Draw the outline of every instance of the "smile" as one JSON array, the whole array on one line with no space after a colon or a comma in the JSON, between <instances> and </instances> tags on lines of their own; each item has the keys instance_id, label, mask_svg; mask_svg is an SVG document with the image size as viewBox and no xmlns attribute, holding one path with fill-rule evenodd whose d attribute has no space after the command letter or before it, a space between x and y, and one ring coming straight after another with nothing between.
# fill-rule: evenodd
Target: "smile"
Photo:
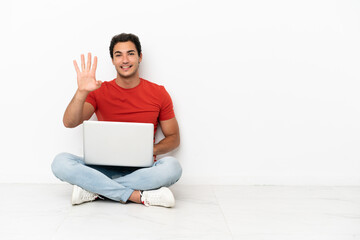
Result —
<instances>
[{"instance_id":1,"label":"smile","mask_svg":"<svg viewBox=\"0 0 360 240\"><path fill-rule=\"evenodd\" d=\"M124 65L119 67L122 68L120 69L127 70L129 69L133 66L131 65Z\"/></svg>"}]
</instances>

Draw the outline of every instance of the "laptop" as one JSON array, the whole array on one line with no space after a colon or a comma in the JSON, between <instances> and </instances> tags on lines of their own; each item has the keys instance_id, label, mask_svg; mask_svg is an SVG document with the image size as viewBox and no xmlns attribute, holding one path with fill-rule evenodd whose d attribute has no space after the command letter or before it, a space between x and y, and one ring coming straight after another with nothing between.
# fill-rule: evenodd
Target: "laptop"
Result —
<instances>
[{"instance_id":1,"label":"laptop","mask_svg":"<svg viewBox=\"0 0 360 240\"><path fill-rule=\"evenodd\" d=\"M85 164L94 165L124 166L133 167L147 167L152 166L153 162L154 127L154 125L150 123L137 123L119 122L97 121L83 121L83 142L84 158Z\"/></svg>"}]
</instances>

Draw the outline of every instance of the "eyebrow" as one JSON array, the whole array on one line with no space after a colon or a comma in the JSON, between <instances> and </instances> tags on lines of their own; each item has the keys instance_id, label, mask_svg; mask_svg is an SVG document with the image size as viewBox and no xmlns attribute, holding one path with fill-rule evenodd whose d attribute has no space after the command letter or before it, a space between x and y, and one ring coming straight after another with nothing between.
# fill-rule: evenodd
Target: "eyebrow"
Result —
<instances>
[{"instance_id":1,"label":"eyebrow","mask_svg":"<svg viewBox=\"0 0 360 240\"><path fill-rule=\"evenodd\" d=\"M127 51L127 53L134 52L136 51L134 50L131 50ZM123 52L117 51L115 52L114 53L114 54L121 53Z\"/></svg>"}]
</instances>

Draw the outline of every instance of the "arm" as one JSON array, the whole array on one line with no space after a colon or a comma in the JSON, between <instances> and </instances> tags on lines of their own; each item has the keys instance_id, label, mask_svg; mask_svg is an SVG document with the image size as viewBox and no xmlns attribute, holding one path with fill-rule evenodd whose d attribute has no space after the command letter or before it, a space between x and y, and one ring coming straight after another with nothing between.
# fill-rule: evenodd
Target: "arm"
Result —
<instances>
[{"instance_id":1,"label":"arm","mask_svg":"<svg viewBox=\"0 0 360 240\"><path fill-rule=\"evenodd\" d=\"M89 103L85 102L87 95L88 94L82 94L81 92L77 91L76 92L73 98L69 104L64 114L63 119L63 123L65 127L69 128L73 128L81 124L84 120L88 120L91 117L95 110L93 106Z\"/></svg>"},{"instance_id":2,"label":"arm","mask_svg":"<svg viewBox=\"0 0 360 240\"><path fill-rule=\"evenodd\" d=\"M85 102L87 95L92 91L98 89L101 85L101 81L96 81L95 75L97 64L97 57L94 58L94 63L91 68L91 55L89 52L87 64L85 68L85 59L84 55L81 55L81 72L78 66L76 61L74 59L74 66L77 73L77 80L78 88L73 98L69 104L64 114L63 121L65 127L72 128L77 126L83 122L84 120L88 120L95 111L94 107L89 103Z\"/></svg>"},{"instance_id":3,"label":"arm","mask_svg":"<svg viewBox=\"0 0 360 240\"><path fill-rule=\"evenodd\" d=\"M180 142L180 136L178 123L175 117L171 119L163 121L160 121L160 125L165 138L160 141L159 143L154 145L154 155L164 154L173 150L179 146Z\"/></svg>"}]
</instances>

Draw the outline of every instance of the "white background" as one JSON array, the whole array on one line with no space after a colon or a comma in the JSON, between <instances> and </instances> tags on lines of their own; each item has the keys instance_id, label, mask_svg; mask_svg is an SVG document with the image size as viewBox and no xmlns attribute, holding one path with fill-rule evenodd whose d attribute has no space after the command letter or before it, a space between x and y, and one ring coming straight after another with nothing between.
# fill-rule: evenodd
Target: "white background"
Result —
<instances>
[{"instance_id":1,"label":"white background","mask_svg":"<svg viewBox=\"0 0 360 240\"><path fill-rule=\"evenodd\" d=\"M117 75L107 52L112 36L122 32L130 32L139 35L143 49L141 77L165 86L172 97L181 130L181 147L173 153L183 165L183 176L180 183L207 184L360 185L360 93L360 1L320 1L225 1L69 1L32 1L21 0L0 3L1 36L0 135L1 153L0 182L60 182L52 174L50 166L55 155L63 151L82 155L82 127L67 130L62 124L63 112L76 90L76 75L71 62L83 53L91 52L99 58L97 78L104 81L112 80Z\"/></svg>"}]
</instances>

